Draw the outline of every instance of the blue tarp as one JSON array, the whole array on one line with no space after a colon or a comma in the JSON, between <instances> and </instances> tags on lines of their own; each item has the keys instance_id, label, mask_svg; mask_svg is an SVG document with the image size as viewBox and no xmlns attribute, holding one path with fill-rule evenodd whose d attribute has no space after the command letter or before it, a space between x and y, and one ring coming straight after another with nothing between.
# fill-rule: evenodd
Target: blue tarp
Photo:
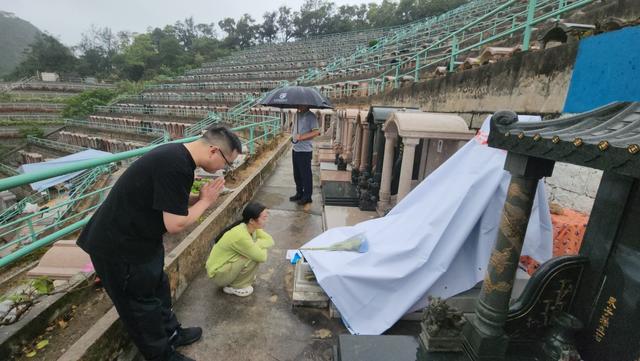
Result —
<instances>
[{"instance_id":1,"label":"blue tarp","mask_svg":"<svg viewBox=\"0 0 640 361\"><path fill-rule=\"evenodd\" d=\"M588 37L580 41L577 57L563 111L569 113L578 113L588 111L615 101L640 101L640 47L640 27L636 26Z\"/></svg>"},{"instance_id":2,"label":"blue tarp","mask_svg":"<svg viewBox=\"0 0 640 361\"><path fill-rule=\"evenodd\" d=\"M302 248L329 245L364 232L370 248L367 253L316 251L302 251L321 286L338 309L345 324L351 333L374 335L383 333L406 313L423 308L429 295L447 298L471 288L484 278L486 267L496 236L511 174L503 170L507 152L487 147L488 121L486 121L480 133L425 179L384 217L363 222L351 227L341 227L330 229L307 243ZM552 225L542 180L538 187L522 253L543 263L552 256ZM521 116L520 120L532 120L540 117L527 117Z\"/></svg>"},{"instance_id":3,"label":"blue tarp","mask_svg":"<svg viewBox=\"0 0 640 361\"><path fill-rule=\"evenodd\" d=\"M103 157L112 154L112 153L91 149L86 150L66 156L43 162L24 164L18 168L18 171L25 174L30 173L37 172L70 164L79 161ZM51 178L29 184L34 191L42 191L48 188L66 181L82 173L84 171L79 171Z\"/></svg>"}]
</instances>

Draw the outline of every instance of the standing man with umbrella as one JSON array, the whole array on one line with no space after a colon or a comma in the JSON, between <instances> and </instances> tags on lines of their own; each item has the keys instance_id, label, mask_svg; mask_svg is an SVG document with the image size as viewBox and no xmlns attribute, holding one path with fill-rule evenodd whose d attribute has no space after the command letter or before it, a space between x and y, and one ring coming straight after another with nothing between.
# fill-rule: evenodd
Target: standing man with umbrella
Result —
<instances>
[{"instance_id":1,"label":"standing man with umbrella","mask_svg":"<svg viewBox=\"0 0 640 361\"><path fill-rule=\"evenodd\" d=\"M320 135L317 117L310 111L308 106L298 106L297 118L293 126L292 135L293 148L292 153L294 179L296 186L296 194L289 198L290 201L295 201L300 205L305 205L312 202L311 198L312 194L313 184L311 164L313 147L312 142L313 138Z\"/></svg>"},{"instance_id":2,"label":"standing man with umbrella","mask_svg":"<svg viewBox=\"0 0 640 361\"><path fill-rule=\"evenodd\" d=\"M295 108L298 110L297 117L293 125L292 134L292 138L293 148L292 152L294 176L296 187L296 194L290 197L290 201L294 201L301 205L305 205L312 202L311 198L313 185L311 166L313 146L312 145L312 139L320 134L317 117L310 111L310 108L333 108L332 104L314 88L298 86L289 86L276 89L268 94L261 103L262 105L273 106L283 108Z\"/></svg>"}]
</instances>

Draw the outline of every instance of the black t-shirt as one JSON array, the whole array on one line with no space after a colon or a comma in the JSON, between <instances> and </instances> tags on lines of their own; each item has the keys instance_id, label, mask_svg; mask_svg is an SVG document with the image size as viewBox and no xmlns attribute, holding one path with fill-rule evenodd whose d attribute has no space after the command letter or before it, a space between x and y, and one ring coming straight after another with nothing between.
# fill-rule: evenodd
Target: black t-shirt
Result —
<instances>
[{"instance_id":1,"label":"black t-shirt","mask_svg":"<svg viewBox=\"0 0 640 361\"><path fill-rule=\"evenodd\" d=\"M84 228L78 239L77 244L90 255L136 264L147 262L164 253L162 237L166 230L163 219L163 211L178 215L188 215L188 203L190 191L194 178L195 162L183 144L172 143L160 146L149 152L130 165L117 181L102 204Z\"/></svg>"}]
</instances>

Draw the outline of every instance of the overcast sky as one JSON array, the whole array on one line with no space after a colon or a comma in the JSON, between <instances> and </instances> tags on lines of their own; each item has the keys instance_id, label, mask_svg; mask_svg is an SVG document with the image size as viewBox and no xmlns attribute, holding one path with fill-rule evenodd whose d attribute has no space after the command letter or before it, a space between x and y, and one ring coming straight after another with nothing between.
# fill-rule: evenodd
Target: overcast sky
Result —
<instances>
[{"instance_id":1,"label":"overcast sky","mask_svg":"<svg viewBox=\"0 0 640 361\"><path fill-rule=\"evenodd\" d=\"M262 22L262 14L267 11L275 10L282 5L287 5L295 10L299 9L304 0L0 0L0 10L12 12L17 16L30 22L41 30L46 31L57 37L66 45L74 45L78 43L82 34L93 24L99 27L109 26L114 32L125 30L136 32L143 32L149 27L161 27L192 16L196 23L215 23L224 18L229 17L238 18L248 12L257 22ZM373 2L379 3L381 0L331 0L338 6L346 4L357 4Z\"/></svg>"}]
</instances>

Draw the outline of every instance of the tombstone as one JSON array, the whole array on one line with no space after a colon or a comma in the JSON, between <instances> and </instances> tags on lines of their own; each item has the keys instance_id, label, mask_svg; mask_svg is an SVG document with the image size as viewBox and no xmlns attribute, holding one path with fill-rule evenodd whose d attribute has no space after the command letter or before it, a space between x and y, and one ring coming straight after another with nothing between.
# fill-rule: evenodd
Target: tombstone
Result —
<instances>
[{"instance_id":1,"label":"tombstone","mask_svg":"<svg viewBox=\"0 0 640 361\"><path fill-rule=\"evenodd\" d=\"M388 118L383 127L385 142L381 181L378 206L378 213L383 215L405 196L422 180L448 159L474 135L462 118L456 115L443 113L417 112L394 112Z\"/></svg>"},{"instance_id":2,"label":"tombstone","mask_svg":"<svg viewBox=\"0 0 640 361\"><path fill-rule=\"evenodd\" d=\"M364 211L375 211L377 206L380 184L382 177L382 167L385 141L382 127L387 119L392 113L397 111L408 112L419 112L419 108L387 107L371 106L367 116L368 132L368 139L363 141L363 145L367 146L361 150L361 155L363 163L360 168L360 176L357 186L360 197L360 201L359 208Z\"/></svg>"},{"instance_id":3,"label":"tombstone","mask_svg":"<svg viewBox=\"0 0 640 361\"><path fill-rule=\"evenodd\" d=\"M4 191L0 192L0 212L4 211L12 206L16 203L16 195L13 193L7 190L8 191Z\"/></svg>"},{"instance_id":4,"label":"tombstone","mask_svg":"<svg viewBox=\"0 0 640 361\"><path fill-rule=\"evenodd\" d=\"M488 143L492 147L508 151L504 168L512 174L497 239L492 252L474 314L467 317L467 322L462 331L462 352L428 352L423 346L398 348L398 345L417 345L415 336L396 337L378 336L339 338L335 359L343 361L363 360L351 354L353 350L370 355L369 361L387 360L379 356L386 350L395 348L394 361L538 360L635 361L640 356L640 336L636 331L640 315L640 281L637 276L640 265L640 243L636 240L640 230L640 154L640 102L632 103L614 103L573 117L534 123L520 123L513 112L497 112L492 118ZM538 182L543 177L551 175L555 162L563 162L603 170L603 174L579 255L556 257L544 263L535 272L515 303L510 302L518 261Z\"/></svg>"}]
</instances>

